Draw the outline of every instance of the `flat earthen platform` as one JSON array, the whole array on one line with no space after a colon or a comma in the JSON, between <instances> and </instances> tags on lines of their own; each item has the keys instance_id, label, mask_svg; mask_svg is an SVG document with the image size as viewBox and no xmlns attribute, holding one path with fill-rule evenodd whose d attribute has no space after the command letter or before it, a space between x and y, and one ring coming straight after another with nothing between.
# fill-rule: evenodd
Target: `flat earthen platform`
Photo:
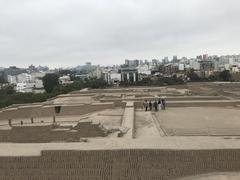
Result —
<instances>
[{"instance_id":1,"label":"flat earthen platform","mask_svg":"<svg viewBox=\"0 0 240 180\"><path fill-rule=\"evenodd\" d=\"M224 179L240 179L240 101L235 92L235 84L233 89L224 86L206 83L202 84L186 85L174 87L151 87L104 89L78 91L59 96L42 103L23 105L13 105L0 111L0 133L9 135L0 142L0 179L33 180L49 179L54 180L79 179L90 180L169 180L181 178L207 180ZM142 106L144 100L157 100L162 97L166 98L167 106L166 110L154 111L145 111ZM53 141L35 131L50 125L57 125L56 129L50 129L48 133L54 136ZM62 137L62 134L71 133L76 133L76 127L80 135L75 137L74 141ZM25 141L17 141L19 137L23 137ZM60 107L59 112L55 111ZM95 132L99 129L99 134ZM104 136L100 134L104 131ZM10 131L15 129L19 131Z\"/></svg>"},{"instance_id":2,"label":"flat earthen platform","mask_svg":"<svg viewBox=\"0 0 240 180\"><path fill-rule=\"evenodd\" d=\"M202 107L186 107L184 108L169 108L166 110L155 113L159 122L160 122L161 126L168 136L240 136L240 108L226 107L210 107L206 108Z\"/></svg>"}]
</instances>

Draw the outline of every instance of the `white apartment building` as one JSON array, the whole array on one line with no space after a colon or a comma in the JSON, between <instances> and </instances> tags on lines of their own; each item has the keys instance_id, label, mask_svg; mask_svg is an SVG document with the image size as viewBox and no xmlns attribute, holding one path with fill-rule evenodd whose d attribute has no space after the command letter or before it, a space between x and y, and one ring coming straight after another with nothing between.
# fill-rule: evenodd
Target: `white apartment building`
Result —
<instances>
[{"instance_id":1,"label":"white apartment building","mask_svg":"<svg viewBox=\"0 0 240 180\"><path fill-rule=\"evenodd\" d=\"M240 72L240 67L238 66L232 66L231 70L233 73L237 73Z\"/></svg>"},{"instance_id":2,"label":"white apartment building","mask_svg":"<svg viewBox=\"0 0 240 180\"><path fill-rule=\"evenodd\" d=\"M110 79L111 83L115 84L121 82L122 78L121 80L121 73L116 72L112 71L114 72L110 72Z\"/></svg>"},{"instance_id":3,"label":"white apartment building","mask_svg":"<svg viewBox=\"0 0 240 180\"><path fill-rule=\"evenodd\" d=\"M185 69L185 65L183 64L178 64L178 70L180 71L184 71Z\"/></svg>"},{"instance_id":4,"label":"white apartment building","mask_svg":"<svg viewBox=\"0 0 240 180\"><path fill-rule=\"evenodd\" d=\"M28 83L32 81L33 79L32 80L32 75L27 73L24 73L17 75L17 82L20 83Z\"/></svg>"},{"instance_id":5,"label":"white apartment building","mask_svg":"<svg viewBox=\"0 0 240 180\"><path fill-rule=\"evenodd\" d=\"M15 84L16 86L17 82L17 77L15 76L8 75L7 77L7 81L11 84Z\"/></svg>"},{"instance_id":6,"label":"white apartment building","mask_svg":"<svg viewBox=\"0 0 240 180\"><path fill-rule=\"evenodd\" d=\"M101 79L103 74L103 69L101 67L97 66L97 67L93 72L93 77L96 77L97 79Z\"/></svg>"},{"instance_id":7,"label":"white apartment building","mask_svg":"<svg viewBox=\"0 0 240 180\"><path fill-rule=\"evenodd\" d=\"M17 83L16 90L18 92L26 93L29 92L33 92L33 84L31 83Z\"/></svg>"},{"instance_id":8,"label":"white apartment building","mask_svg":"<svg viewBox=\"0 0 240 180\"><path fill-rule=\"evenodd\" d=\"M44 92L43 84L42 80L35 80L34 82L26 83L17 83L16 86L16 91L19 92L25 93L29 92L42 93Z\"/></svg>"},{"instance_id":9,"label":"white apartment building","mask_svg":"<svg viewBox=\"0 0 240 180\"><path fill-rule=\"evenodd\" d=\"M36 72L31 74L33 80L34 79L39 79L43 78L46 74L45 72Z\"/></svg>"},{"instance_id":10,"label":"white apartment building","mask_svg":"<svg viewBox=\"0 0 240 180\"><path fill-rule=\"evenodd\" d=\"M190 59L190 65L189 63L190 67L191 68L195 70L200 70L200 64L196 59L192 59L191 61Z\"/></svg>"},{"instance_id":11,"label":"white apartment building","mask_svg":"<svg viewBox=\"0 0 240 180\"><path fill-rule=\"evenodd\" d=\"M148 65L146 64L142 65L139 65L137 68L138 74L151 75L151 71Z\"/></svg>"},{"instance_id":12,"label":"white apartment building","mask_svg":"<svg viewBox=\"0 0 240 180\"><path fill-rule=\"evenodd\" d=\"M73 82L72 80L71 82L71 79L69 75L64 75L66 76L59 77L59 84L65 85L70 84L74 83Z\"/></svg>"},{"instance_id":13,"label":"white apartment building","mask_svg":"<svg viewBox=\"0 0 240 180\"><path fill-rule=\"evenodd\" d=\"M34 75L26 73L24 73L14 76L8 75L7 78L8 82L13 85L15 85L15 87L17 92L44 92L44 88L42 80L40 78L44 76L44 74L42 73L34 74Z\"/></svg>"},{"instance_id":14,"label":"white apartment building","mask_svg":"<svg viewBox=\"0 0 240 180\"><path fill-rule=\"evenodd\" d=\"M105 69L103 72L103 76L104 80L110 84L116 84L122 81L122 77L121 73L118 73L118 70L113 70L115 69L109 70Z\"/></svg>"}]
</instances>

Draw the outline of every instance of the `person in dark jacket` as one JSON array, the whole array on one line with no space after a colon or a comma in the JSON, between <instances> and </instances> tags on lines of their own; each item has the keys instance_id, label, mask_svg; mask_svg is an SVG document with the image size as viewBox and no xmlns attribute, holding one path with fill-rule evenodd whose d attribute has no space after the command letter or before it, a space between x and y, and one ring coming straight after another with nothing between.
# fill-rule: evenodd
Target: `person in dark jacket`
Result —
<instances>
[{"instance_id":1,"label":"person in dark jacket","mask_svg":"<svg viewBox=\"0 0 240 180\"><path fill-rule=\"evenodd\" d=\"M161 97L158 102L158 110L160 111L162 108L162 102Z\"/></svg>"},{"instance_id":2,"label":"person in dark jacket","mask_svg":"<svg viewBox=\"0 0 240 180\"><path fill-rule=\"evenodd\" d=\"M158 104L156 100L155 101L153 105L156 112L158 111Z\"/></svg>"},{"instance_id":3,"label":"person in dark jacket","mask_svg":"<svg viewBox=\"0 0 240 180\"><path fill-rule=\"evenodd\" d=\"M166 106L166 102L165 98L162 98L162 109L165 110Z\"/></svg>"},{"instance_id":4,"label":"person in dark jacket","mask_svg":"<svg viewBox=\"0 0 240 180\"><path fill-rule=\"evenodd\" d=\"M150 99L149 104L149 108L151 112L152 110L152 103Z\"/></svg>"},{"instance_id":5,"label":"person in dark jacket","mask_svg":"<svg viewBox=\"0 0 240 180\"><path fill-rule=\"evenodd\" d=\"M148 103L146 99L143 104L143 106L145 109L145 111L148 111Z\"/></svg>"}]
</instances>

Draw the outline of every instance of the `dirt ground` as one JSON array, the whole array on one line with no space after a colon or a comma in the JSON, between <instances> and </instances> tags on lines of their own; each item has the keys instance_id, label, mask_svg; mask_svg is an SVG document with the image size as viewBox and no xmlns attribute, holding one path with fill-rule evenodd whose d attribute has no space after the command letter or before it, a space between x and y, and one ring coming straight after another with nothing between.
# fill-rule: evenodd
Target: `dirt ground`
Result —
<instances>
[{"instance_id":1,"label":"dirt ground","mask_svg":"<svg viewBox=\"0 0 240 180\"><path fill-rule=\"evenodd\" d=\"M75 125L79 122L84 121L90 121L94 123L94 124L98 124L99 123L105 126L110 127L121 126L121 122L124 110L122 109L124 108L116 108L112 109L108 109L100 111L82 115L68 116L56 116L55 118L56 122L62 125ZM48 125L52 124L53 120L53 117L36 117L38 118L34 118L34 123L32 124L30 119L28 118L13 119L11 123L15 126L20 126L20 122L22 121L25 127L26 126L39 126ZM0 122L0 130L7 129L9 128L8 121L9 120L3 120L1 121Z\"/></svg>"},{"instance_id":2,"label":"dirt ground","mask_svg":"<svg viewBox=\"0 0 240 180\"><path fill-rule=\"evenodd\" d=\"M139 109L135 111L135 136L136 138L147 137L158 137L160 136L158 131L156 127L152 118L152 113L148 111L148 112L143 111L142 109Z\"/></svg>"},{"instance_id":3,"label":"dirt ground","mask_svg":"<svg viewBox=\"0 0 240 180\"><path fill-rule=\"evenodd\" d=\"M157 118L163 128L168 136L188 136L192 135L194 136L198 135L203 136L209 135L213 136L224 135L228 136L229 135L240 135L240 123L239 119L240 115L240 108L231 108L209 107L208 108L202 107L189 107L185 108L169 108L164 111L157 112Z\"/></svg>"},{"instance_id":4,"label":"dirt ground","mask_svg":"<svg viewBox=\"0 0 240 180\"><path fill-rule=\"evenodd\" d=\"M206 174L195 176L188 177L179 179L177 180L239 180L240 178L240 173L232 172L233 173L226 172L224 173L212 173Z\"/></svg>"},{"instance_id":5,"label":"dirt ground","mask_svg":"<svg viewBox=\"0 0 240 180\"><path fill-rule=\"evenodd\" d=\"M201 82L197 83L189 83L185 85L173 86L178 89L181 88L185 88L191 90L192 94L192 95L211 96L225 96L230 98L239 99L240 97L240 83L223 83L205 82Z\"/></svg>"}]
</instances>

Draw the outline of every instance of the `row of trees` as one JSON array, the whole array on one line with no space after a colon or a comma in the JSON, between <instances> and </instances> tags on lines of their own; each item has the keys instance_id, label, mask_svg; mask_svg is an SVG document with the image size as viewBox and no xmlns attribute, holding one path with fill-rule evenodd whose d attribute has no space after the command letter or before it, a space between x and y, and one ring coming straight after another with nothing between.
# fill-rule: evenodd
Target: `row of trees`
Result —
<instances>
[{"instance_id":1,"label":"row of trees","mask_svg":"<svg viewBox=\"0 0 240 180\"><path fill-rule=\"evenodd\" d=\"M64 86L59 84L58 77L59 79L60 74L46 74L43 78L43 82L46 93L36 93L38 94L32 93L20 93L15 91L13 87L9 86L5 87L5 88L0 90L0 108L3 108L9 106L13 104L17 104L30 103L41 102L45 101L50 98L57 96L57 95L69 93L69 92L83 89L84 88L104 88L108 86L108 84L104 81L100 79L95 79L85 80L75 79L75 80L72 84L66 85Z\"/></svg>"},{"instance_id":2,"label":"row of trees","mask_svg":"<svg viewBox=\"0 0 240 180\"><path fill-rule=\"evenodd\" d=\"M229 70L225 70L221 72L217 72L211 75L207 78L203 78L199 77L199 75L197 73L196 74L192 68L187 74L187 77L190 78L191 81L232 81L232 77L230 72Z\"/></svg>"},{"instance_id":3,"label":"row of trees","mask_svg":"<svg viewBox=\"0 0 240 180\"><path fill-rule=\"evenodd\" d=\"M123 82L121 82L120 86L133 86L131 85L138 86L157 86L174 85L183 84L184 82L182 78L177 78L177 76L175 75L171 77L158 77L157 79L153 79L149 77L148 78L144 78L140 81L137 81L133 83Z\"/></svg>"},{"instance_id":4,"label":"row of trees","mask_svg":"<svg viewBox=\"0 0 240 180\"><path fill-rule=\"evenodd\" d=\"M70 79L73 80L74 80L72 84L69 84L65 86L61 85L60 85L58 80L59 78L59 74L46 74L43 78L43 82L44 88L47 93L57 93L59 94L66 93L77 90L80 90L84 88L90 88L95 89L100 88L104 88L108 87L108 84L102 79L95 79L97 78L83 80L81 79L75 78L74 76Z\"/></svg>"},{"instance_id":5,"label":"row of trees","mask_svg":"<svg viewBox=\"0 0 240 180\"><path fill-rule=\"evenodd\" d=\"M5 76L0 75L0 84L4 83L8 83L7 82L4 77Z\"/></svg>"},{"instance_id":6,"label":"row of trees","mask_svg":"<svg viewBox=\"0 0 240 180\"><path fill-rule=\"evenodd\" d=\"M15 92L10 86L8 88L0 90L0 108L3 108L9 106L13 104L19 104L28 103L41 102L45 101L49 98L53 97L53 94L43 93L33 94L35 93L19 93Z\"/></svg>"},{"instance_id":7,"label":"row of trees","mask_svg":"<svg viewBox=\"0 0 240 180\"><path fill-rule=\"evenodd\" d=\"M67 71L63 71L56 74L46 74L43 78L43 84L46 92L41 94L27 93L18 93L10 86L5 87L4 89L0 90L0 108L8 106L12 104L19 104L26 103L41 102L45 101L50 98L54 97L61 94L65 94L73 91L80 90L84 88L105 88L109 86L104 80L100 79L89 79L83 80L79 79L72 74L70 79L73 80L73 83L65 86L59 84L58 80L60 76L65 75L72 72ZM120 86L130 86L134 85L139 86L155 86L170 85L183 84L184 80L181 78L177 78L176 75L172 77L160 77L156 79L146 78L142 80L133 83L121 82ZM219 73L215 73L208 78L201 78L193 71L195 70L191 70L186 74L190 79L192 81L230 81L232 80L230 72L225 70Z\"/></svg>"}]
</instances>

